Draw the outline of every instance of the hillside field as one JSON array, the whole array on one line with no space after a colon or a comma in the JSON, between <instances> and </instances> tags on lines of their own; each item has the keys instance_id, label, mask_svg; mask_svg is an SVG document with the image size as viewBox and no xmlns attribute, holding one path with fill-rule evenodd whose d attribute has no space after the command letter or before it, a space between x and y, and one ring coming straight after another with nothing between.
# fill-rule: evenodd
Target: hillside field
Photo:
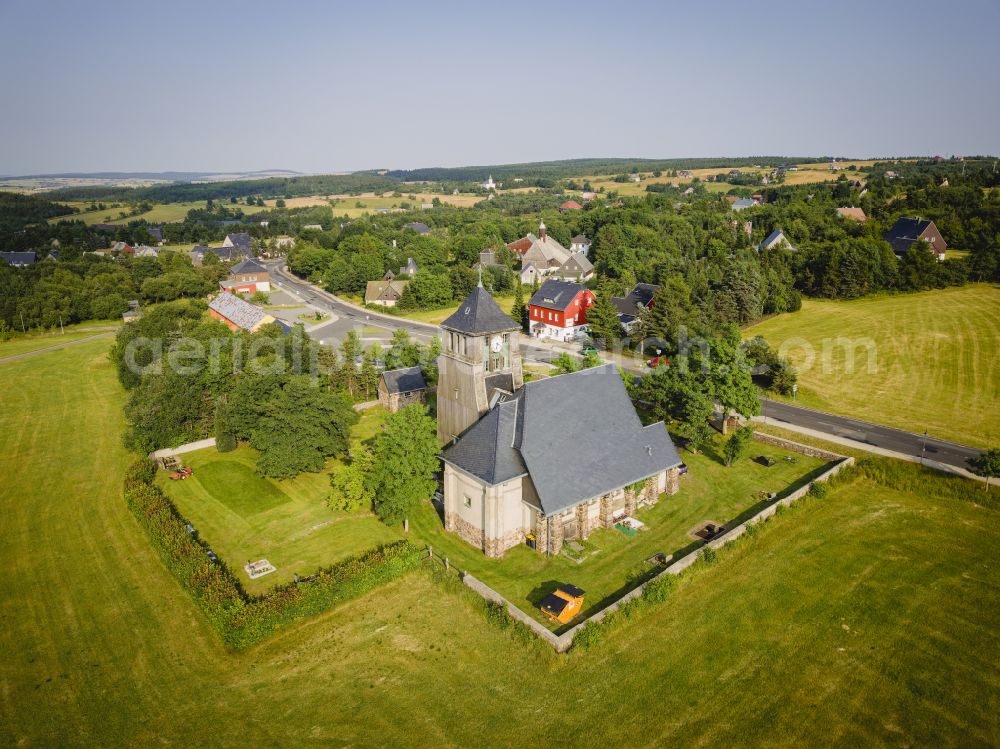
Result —
<instances>
[{"instance_id":1,"label":"hillside field","mask_svg":"<svg viewBox=\"0 0 1000 749\"><path fill-rule=\"evenodd\" d=\"M227 653L194 604L167 571L123 503L120 481L130 457L120 445L122 394L106 355L110 340L104 339L0 366L5 388L0 416L0 503L5 543L0 546L0 618L0 744L23 746L492 746L528 745L628 746L995 745L1000 737L1000 657L996 613L1000 608L1000 571L991 559L1000 537L997 511L935 491L949 482L911 465L902 469L922 479L922 496L859 478L782 516L755 538L685 578L670 600L616 629L611 640L561 658L537 644L521 644L487 621L472 594L418 572L321 616L299 622L245 654Z\"/></svg>"},{"instance_id":2,"label":"hillside field","mask_svg":"<svg viewBox=\"0 0 1000 749\"><path fill-rule=\"evenodd\" d=\"M799 372L798 404L854 417L965 444L986 447L1000 444L1000 286L982 285L846 301L804 300L801 311L776 317L744 330L745 337L761 335L774 347L787 346L790 359ZM854 351L853 373L849 365L848 348ZM868 369L869 350L873 352L874 372ZM850 347L836 343L839 337L852 341Z\"/></svg>"}]
</instances>

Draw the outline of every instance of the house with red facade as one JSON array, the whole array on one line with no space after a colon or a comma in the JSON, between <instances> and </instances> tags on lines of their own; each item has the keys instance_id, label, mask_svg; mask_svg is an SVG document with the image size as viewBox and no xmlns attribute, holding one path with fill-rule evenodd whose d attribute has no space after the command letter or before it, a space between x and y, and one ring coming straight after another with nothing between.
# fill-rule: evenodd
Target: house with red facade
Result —
<instances>
[{"instance_id":1,"label":"house with red facade","mask_svg":"<svg viewBox=\"0 0 1000 749\"><path fill-rule=\"evenodd\" d=\"M595 301L595 294L578 283L554 279L550 279L545 281L529 301L529 329L532 336L539 338L553 338L560 341L570 341L589 330L586 313Z\"/></svg>"}]
</instances>

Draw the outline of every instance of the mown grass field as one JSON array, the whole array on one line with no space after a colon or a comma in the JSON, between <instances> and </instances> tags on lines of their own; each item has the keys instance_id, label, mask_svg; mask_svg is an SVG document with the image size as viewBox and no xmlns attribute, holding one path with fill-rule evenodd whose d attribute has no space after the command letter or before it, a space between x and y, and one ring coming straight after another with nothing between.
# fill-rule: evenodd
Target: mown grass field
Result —
<instances>
[{"instance_id":1,"label":"mown grass field","mask_svg":"<svg viewBox=\"0 0 1000 749\"><path fill-rule=\"evenodd\" d=\"M354 195L339 194L286 198L285 205L289 208L296 208L331 205L335 215L347 215L352 218L371 213L378 209L402 208L403 203L409 203L409 210L419 213L423 203L432 203L436 197L444 204L459 207L470 207L484 199L483 195L464 194L454 195L450 193L432 193L417 190L411 191L403 189L400 197L393 197L392 191L379 194L371 192ZM264 200L269 208L274 207L277 199ZM409 195L414 195L416 199L411 199Z\"/></svg>"},{"instance_id":2,"label":"mown grass field","mask_svg":"<svg viewBox=\"0 0 1000 749\"><path fill-rule=\"evenodd\" d=\"M763 335L774 347L788 346L788 356L799 371L799 404L867 420L970 445L983 447L1000 445L1000 287L993 285L972 285L966 287L848 301L806 300L800 312L778 316L745 330L745 336ZM835 343L840 337L855 342L853 368L846 346ZM874 346L874 371L868 370L868 350ZM814 354L811 367L809 352Z\"/></svg>"},{"instance_id":3,"label":"mown grass field","mask_svg":"<svg viewBox=\"0 0 1000 749\"><path fill-rule=\"evenodd\" d=\"M118 324L114 321L90 321L79 325L66 326L65 334L58 330L41 333L31 333L27 335L18 335L6 341L0 341L0 359L49 348L114 331Z\"/></svg>"},{"instance_id":4,"label":"mown grass field","mask_svg":"<svg viewBox=\"0 0 1000 749\"><path fill-rule=\"evenodd\" d=\"M536 606L559 584L572 584L587 592L583 617L592 615L649 577L657 568L645 561L657 553L672 554L677 558L701 545L689 532L707 522L726 524L742 515L759 511L767 504L759 492L778 493L797 488L824 469L824 462L761 444L753 444L747 456L727 469L715 449L699 454L684 452L682 456L690 469L676 495L662 497L655 506L638 510L634 516L647 525L639 534L629 537L615 528L595 530L582 545L585 549L574 560L563 554L553 557L543 556L523 545L510 549L502 559L489 559L453 534L446 532L436 510L425 504L411 521L413 537L434 548L436 555L449 558L451 564L476 576L542 623L551 624ZM772 457L779 461L771 467L760 466L749 458L761 455ZM792 454L795 463L784 459ZM552 627L560 631L569 627Z\"/></svg>"},{"instance_id":5,"label":"mown grass field","mask_svg":"<svg viewBox=\"0 0 1000 749\"><path fill-rule=\"evenodd\" d=\"M88 211L89 202L67 202L66 204L80 209L80 213L49 219L49 223L56 223L61 220L79 220L89 225L97 223L122 224L141 219L153 224L177 222L183 221L191 209L204 209L207 201L190 201L174 203L155 203L150 211L123 218L118 215L123 211L128 212L129 208L126 204L116 207L107 206L104 210ZM223 203L228 206L240 209L249 216L267 209L259 207L242 204L232 206L228 203Z\"/></svg>"},{"instance_id":6,"label":"mown grass field","mask_svg":"<svg viewBox=\"0 0 1000 749\"><path fill-rule=\"evenodd\" d=\"M398 313L398 316L417 321L434 324L438 324L450 316L457 310L459 305L457 304L451 306L434 310L418 310L402 311ZM505 313L510 314L514 301L514 296L498 296L493 297ZM364 301L360 297L355 299L358 304Z\"/></svg>"},{"instance_id":7,"label":"mown grass field","mask_svg":"<svg viewBox=\"0 0 1000 749\"><path fill-rule=\"evenodd\" d=\"M312 574L315 570L398 538L398 534L376 519L370 512L345 513L331 511L324 502L330 491L330 476L344 464L339 460L331 460L324 472L302 474L291 480L273 480L261 477L255 471L256 451L245 445L231 453L221 454L213 448L182 455L181 461L195 470L187 480L173 481L161 470L157 480L185 517L229 566L250 593L261 593L276 584L291 581L296 573L300 576ZM362 419L354 428L352 442L357 445L373 436L381 427L384 417L382 409L377 407L363 412ZM242 565L265 557L277 568L276 572L251 581Z\"/></svg>"},{"instance_id":8,"label":"mown grass field","mask_svg":"<svg viewBox=\"0 0 1000 749\"><path fill-rule=\"evenodd\" d=\"M5 386L0 397L0 570L0 744L11 746L529 746L746 746L887 745L987 747L1000 743L1000 644L998 640L1000 573L994 558L1000 534L997 511L935 492L941 480L913 465L904 468L922 482L920 495L859 479L778 518L755 538L685 579L668 602L625 624L596 648L560 658L540 647L522 645L487 622L471 597L417 573L318 617L299 622L247 653L228 654L187 595L165 569L120 498L122 474L130 459L120 444L122 396L106 358L108 341L98 341L0 366Z\"/></svg>"}]
</instances>

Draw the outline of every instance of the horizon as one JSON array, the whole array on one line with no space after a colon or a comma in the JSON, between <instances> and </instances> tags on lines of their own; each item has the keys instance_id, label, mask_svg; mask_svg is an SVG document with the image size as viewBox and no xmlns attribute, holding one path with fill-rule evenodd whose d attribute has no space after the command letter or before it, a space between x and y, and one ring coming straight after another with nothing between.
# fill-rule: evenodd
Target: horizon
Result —
<instances>
[{"instance_id":1,"label":"horizon","mask_svg":"<svg viewBox=\"0 0 1000 749\"><path fill-rule=\"evenodd\" d=\"M944 18L927 2L886 3L872 9L859 1L819 9L786 2L766 6L663 7L645 2L618 9L592 3L505 6L503 13L447 3L424 9L386 1L374 9L310 3L268 13L268 24L257 23L264 6L254 2L121 8L107 1L84 7L68 3L8 3L0 7L0 61L12 74L0 81L0 94L18 114L0 123L2 140L19 146L0 154L0 173L11 176L106 172L197 172L217 174L285 170L307 174L561 161L599 152L671 154L667 158L696 158L703 154L851 154L854 159L893 153L949 156L1000 153L1000 106L992 78L1000 64L992 33L1000 21L1000 6L985 2L957 3ZM867 31L891 27L894 39L914 40L902 47ZM125 40L150 39L148 47Z\"/></svg>"},{"instance_id":2,"label":"horizon","mask_svg":"<svg viewBox=\"0 0 1000 749\"><path fill-rule=\"evenodd\" d=\"M883 162L929 159L934 157L974 159L998 159L1000 155L988 153L946 154L929 154L920 154L863 156L815 154L803 154L785 155L743 154L677 157L651 157L587 156L530 162L510 162L487 164L421 165L407 168L385 167L370 167L354 170L302 171L283 168L266 168L250 170L213 170L209 169L197 170L105 170L19 174L0 172L0 179L103 177L108 178L147 175L195 175L199 177L212 177L230 175L241 177L250 177L275 173L288 173L294 176L316 176L365 173L383 169L390 171L413 171L429 169L477 169L502 168L521 165L528 166L563 163L585 160L602 160L628 162L682 161L693 159L725 161L754 158L766 159L789 158L793 164L797 158L845 161L866 161Z\"/></svg>"}]
</instances>

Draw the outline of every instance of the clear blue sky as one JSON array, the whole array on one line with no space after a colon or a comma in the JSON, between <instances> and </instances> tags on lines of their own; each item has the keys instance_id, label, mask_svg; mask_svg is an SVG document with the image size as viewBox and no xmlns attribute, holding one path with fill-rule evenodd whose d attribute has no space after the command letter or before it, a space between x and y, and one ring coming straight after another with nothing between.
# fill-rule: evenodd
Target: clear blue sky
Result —
<instances>
[{"instance_id":1,"label":"clear blue sky","mask_svg":"<svg viewBox=\"0 0 1000 749\"><path fill-rule=\"evenodd\" d=\"M107 2L0 0L0 175L73 171L245 170L284 168L310 172L493 163L595 156L880 155L1000 153L1000 1L886 2L608 2L432 2L163 1Z\"/></svg>"}]
</instances>

